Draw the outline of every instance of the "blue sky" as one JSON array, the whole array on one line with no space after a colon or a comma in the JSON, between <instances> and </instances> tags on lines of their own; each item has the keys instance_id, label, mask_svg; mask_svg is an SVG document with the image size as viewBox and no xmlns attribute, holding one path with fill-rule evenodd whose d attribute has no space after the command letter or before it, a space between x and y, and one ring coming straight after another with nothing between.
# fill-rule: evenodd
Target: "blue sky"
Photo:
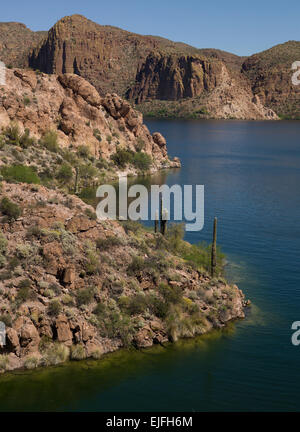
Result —
<instances>
[{"instance_id":1,"label":"blue sky","mask_svg":"<svg viewBox=\"0 0 300 432\"><path fill-rule=\"evenodd\" d=\"M33 30L47 30L59 19L64 16L79 13L98 23L114 25L136 33L159 35L177 41L182 41L201 48L212 47L221 49L241 55L249 55L266 49L276 44L291 40L300 40L299 28L300 24L300 2L292 0L287 1L251 0L225 0L221 1L205 0L187 0L183 1L175 0L115 0L108 1L94 0L53 0L45 2L40 0L12 0L1 4L1 21L16 21L24 23Z\"/></svg>"}]
</instances>

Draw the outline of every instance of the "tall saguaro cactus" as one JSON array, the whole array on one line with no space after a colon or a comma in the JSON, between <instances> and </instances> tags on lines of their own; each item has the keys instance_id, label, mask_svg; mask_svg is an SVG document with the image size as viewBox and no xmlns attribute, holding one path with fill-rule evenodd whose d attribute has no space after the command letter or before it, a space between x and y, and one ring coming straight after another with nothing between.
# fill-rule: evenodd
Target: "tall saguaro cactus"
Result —
<instances>
[{"instance_id":1,"label":"tall saguaro cactus","mask_svg":"<svg viewBox=\"0 0 300 432\"><path fill-rule=\"evenodd\" d=\"M211 276L214 277L216 273L217 259L217 219L215 216L214 220L213 231L213 240L211 252Z\"/></svg>"},{"instance_id":2,"label":"tall saguaro cactus","mask_svg":"<svg viewBox=\"0 0 300 432\"><path fill-rule=\"evenodd\" d=\"M74 192L76 194L78 194L78 187L79 173L79 169L77 166L75 169L75 177Z\"/></svg>"}]
</instances>

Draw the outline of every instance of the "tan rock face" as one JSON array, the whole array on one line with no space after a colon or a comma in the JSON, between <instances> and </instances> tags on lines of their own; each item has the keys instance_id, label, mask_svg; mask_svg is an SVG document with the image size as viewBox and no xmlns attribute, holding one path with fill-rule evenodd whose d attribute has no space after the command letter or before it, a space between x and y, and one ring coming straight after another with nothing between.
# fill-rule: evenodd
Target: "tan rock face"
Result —
<instances>
[{"instance_id":1,"label":"tan rock face","mask_svg":"<svg viewBox=\"0 0 300 432\"><path fill-rule=\"evenodd\" d=\"M77 146L84 145L89 146L92 156L109 159L119 146L136 152L138 142L144 143L143 150L152 157L154 171L166 165L169 161L167 156L166 143L162 139L159 145L153 139L148 129L143 123L143 116L132 108L130 104L115 94L108 94L102 99L94 87L83 78L73 74L55 75L36 74L34 71L16 70L7 70L6 85L1 88L0 97L0 127L4 127L13 122L18 123L23 130L27 128L34 137L39 138L49 130L57 130L59 145L64 146ZM173 165L178 166L177 162Z\"/></svg>"},{"instance_id":2,"label":"tan rock face","mask_svg":"<svg viewBox=\"0 0 300 432\"><path fill-rule=\"evenodd\" d=\"M134 99L137 104L148 99L175 100L199 96L204 90L208 91L213 89L218 83L221 70L221 62L210 62L203 57L197 56L169 55L169 56L151 53L147 58L145 62L137 73L135 86L127 93L129 99Z\"/></svg>"},{"instance_id":3,"label":"tan rock face","mask_svg":"<svg viewBox=\"0 0 300 432\"><path fill-rule=\"evenodd\" d=\"M58 341L63 343L67 346L71 346L72 344L72 333L70 329L69 321L65 315L59 315L59 316L56 320L56 324L55 322L57 333L57 339Z\"/></svg>"}]
</instances>

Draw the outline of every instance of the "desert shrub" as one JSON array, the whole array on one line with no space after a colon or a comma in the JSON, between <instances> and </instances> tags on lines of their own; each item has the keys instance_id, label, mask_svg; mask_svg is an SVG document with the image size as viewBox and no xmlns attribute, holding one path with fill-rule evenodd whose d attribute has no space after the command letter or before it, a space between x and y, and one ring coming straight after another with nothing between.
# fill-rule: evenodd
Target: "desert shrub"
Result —
<instances>
[{"instance_id":1,"label":"desert shrub","mask_svg":"<svg viewBox=\"0 0 300 432\"><path fill-rule=\"evenodd\" d=\"M91 357L96 360L100 359L102 355L102 352L100 348L97 348L99 349L95 349L91 354Z\"/></svg>"},{"instance_id":2,"label":"desert shrub","mask_svg":"<svg viewBox=\"0 0 300 432\"><path fill-rule=\"evenodd\" d=\"M177 304L181 302L183 297L182 295L182 291L180 287L174 286L171 287L165 284L160 284L159 289L160 294L162 295L167 304Z\"/></svg>"},{"instance_id":3,"label":"desert shrub","mask_svg":"<svg viewBox=\"0 0 300 432\"><path fill-rule=\"evenodd\" d=\"M127 235L128 234L130 230L132 232L135 234L141 229L141 225L139 222L135 221L128 220L126 221L121 221L121 223Z\"/></svg>"},{"instance_id":4,"label":"desert shrub","mask_svg":"<svg viewBox=\"0 0 300 432\"><path fill-rule=\"evenodd\" d=\"M86 288L84 288L78 291L76 297L76 301L78 306L90 304L93 300L94 296L94 289L90 287Z\"/></svg>"},{"instance_id":5,"label":"desert shrub","mask_svg":"<svg viewBox=\"0 0 300 432\"><path fill-rule=\"evenodd\" d=\"M93 212L91 209L87 208L85 211L85 213L90 219L95 220L97 219L97 216L94 210Z\"/></svg>"},{"instance_id":6,"label":"desert shrub","mask_svg":"<svg viewBox=\"0 0 300 432\"><path fill-rule=\"evenodd\" d=\"M108 165L107 161L103 158L99 158L99 159L96 164L97 168L100 169L108 169Z\"/></svg>"},{"instance_id":7,"label":"desert shrub","mask_svg":"<svg viewBox=\"0 0 300 432\"><path fill-rule=\"evenodd\" d=\"M64 305L72 306L74 305L74 301L72 296L68 294L64 294L66 295L63 295L61 300Z\"/></svg>"},{"instance_id":8,"label":"desert shrub","mask_svg":"<svg viewBox=\"0 0 300 432\"><path fill-rule=\"evenodd\" d=\"M7 261L6 257L2 254L0 252L0 269L2 269L6 266L7 262Z\"/></svg>"},{"instance_id":9,"label":"desert shrub","mask_svg":"<svg viewBox=\"0 0 300 432\"><path fill-rule=\"evenodd\" d=\"M0 371L6 371L7 368L9 363L9 359L7 355L3 354L0 354Z\"/></svg>"},{"instance_id":10,"label":"desert shrub","mask_svg":"<svg viewBox=\"0 0 300 432\"><path fill-rule=\"evenodd\" d=\"M13 165L9 166L5 166L1 168L1 173L3 177L6 181L14 181L32 184L38 184L40 183L40 179L36 172L34 171L32 167L27 166L23 165Z\"/></svg>"},{"instance_id":11,"label":"desert shrub","mask_svg":"<svg viewBox=\"0 0 300 432\"><path fill-rule=\"evenodd\" d=\"M100 143L102 140L101 134L99 130L100 129L94 129L93 131L93 135Z\"/></svg>"},{"instance_id":12,"label":"desert shrub","mask_svg":"<svg viewBox=\"0 0 300 432\"><path fill-rule=\"evenodd\" d=\"M127 274L130 276L134 276L141 272L146 268L146 264L144 259L142 257L138 256L134 256L132 260L132 261L127 268Z\"/></svg>"},{"instance_id":13,"label":"desert shrub","mask_svg":"<svg viewBox=\"0 0 300 432\"><path fill-rule=\"evenodd\" d=\"M30 133L29 129L26 128L24 132L20 137L19 140L19 144L22 148L26 149L33 145L34 144L36 140L35 139L30 137Z\"/></svg>"},{"instance_id":14,"label":"desert shrub","mask_svg":"<svg viewBox=\"0 0 300 432\"><path fill-rule=\"evenodd\" d=\"M165 318L168 312L169 306L166 302L157 296L155 295L149 295L148 298L148 305L150 312L156 316L161 319Z\"/></svg>"},{"instance_id":15,"label":"desert shrub","mask_svg":"<svg viewBox=\"0 0 300 432\"><path fill-rule=\"evenodd\" d=\"M195 245L188 246L182 249L181 256L188 262L192 264L197 268L203 269L207 271L211 270L210 269L211 253L211 246L203 242ZM224 264L224 255L221 250L219 246L217 246L217 266L216 271L217 275L221 275L223 270Z\"/></svg>"},{"instance_id":16,"label":"desert shrub","mask_svg":"<svg viewBox=\"0 0 300 432\"><path fill-rule=\"evenodd\" d=\"M145 171L149 170L150 167L152 162L152 158L147 153L141 152L136 152L133 157L132 162L133 164L138 170Z\"/></svg>"},{"instance_id":17,"label":"desert shrub","mask_svg":"<svg viewBox=\"0 0 300 432\"><path fill-rule=\"evenodd\" d=\"M79 174L80 178L85 180L87 181L92 179L98 175L98 172L96 168L91 164L84 164L79 167Z\"/></svg>"},{"instance_id":18,"label":"desert shrub","mask_svg":"<svg viewBox=\"0 0 300 432\"><path fill-rule=\"evenodd\" d=\"M1 314L0 317L0 322L3 322L4 323L6 327L11 327L12 325L12 319L10 315L6 314Z\"/></svg>"},{"instance_id":19,"label":"desert shrub","mask_svg":"<svg viewBox=\"0 0 300 432\"><path fill-rule=\"evenodd\" d=\"M38 358L34 356L29 356L31 357L27 357L24 361L24 367L27 369L32 369L37 368L39 364L39 360Z\"/></svg>"},{"instance_id":20,"label":"desert shrub","mask_svg":"<svg viewBox=\"0 0 300 432\"><path fill-rule=\"evenodd\" d=\"M43 136L40 141L40 145L44 147L48 150L52 152L57 153L59 150L57 135L58 134L54 131L47 131Z\"/></svg>"},{"instance_id":21,"label":"desert shrub","mask_svg":"<svg viewBox=\"0 0 300 432\"><path fill-rule=\"evenodd\" d=\"M111 159L117 166L121 168L125 168L127 164L128 164L132 163L133 157L133 152L129 150L118 148L116 152L112 156L111 154Z\"/></svg>"},{"instance_id":22,"label":"desert shrub","mask_svg":"<svg viewBox=\"0 0 300 432\"><path fill-rule=\"evenodd\" d=\"M20 140L21 134L19 126L16 124L13 123L7 127L4 131L4 135L8 144L20 146Z\"/></svg>"},{"instance_id":23,"label":"desert shrub","mask_svg":"<svg viewBox=\"0 0 300 432\"><path fill-rule=\"evenodd\" d=\"M69 357L69 350L65 345L57 343L56 343L46 349L43 357L42 362L46 365L56 365L60 363L65 362Z\"/></svg>"},{"instance_id":24,"label":"desert shrub","mask_svg":"<svg viewBox=\"0 0 300 432\"><path fill-rule=\"evenodd\" d=\"M167 232L167 239L172 250L176 252L176 251L180 250L185 231L185 227L184 223L176 223L178 224L172 223L174 224L171 224Z\"/></svg>"},{"instance_id":25,"label":"desert shrub","mask_svg":"<svg viewBox=\"0 0 300 432\"><path fill-rule=\"evenodd\" d=\"M57 178L65 182L69 182L72 179L73 175L72 167L67 163L63 163L58 170L57 174Z\"/></svg>"},{"instance_id":26,"label":"desert shrub","mask_svg":"<svg viewBox=\"0 0 300 432\"><path fill-rule=\"evenodd\" d=\"M30 239L34 237L38 238L42 235L41 228L36 225L32 225L34 226L29 227L26 233L26 238Z\"/></svg>"},{"instance_id":27,"label":"desert shrub","mask_svg":"<svg viewBox=\"0 0 300 432\"><path fill-rule=\"evenodd\" d=\"M18 292L16 298L17 303L20 304L30 300L35 300L36 298L36 294L31 288L31 282L29 286L27 283L27 280L20 282Z\"/></svg>"},{"instance_id":28,"label":"desert shrub","mask_svg":"<svg viewBox=\"0 0 300 432\"><path fill-rule=\"evenodd\" d=\"M0 254L4 254L3 255L6 253L7 247L8 242L6 238L1 232L0 230Z\"/></svg>"},{"instance_id":29,"label":"desert shrub","mask_svg":"<svg viewBox=\"0 0 300 432\"><path fill-rule=\"evenodd\" d=\"M80 145L79 147L78 145L77 152L78 156L84 158L89 158L91 155L89 147L85 145Z\"/></svg>"},{"instance_id":30,"label":"desert shrub","mask_svg":"<svg viewBox=\"0 0 300 432\"><path fill-rule=\"evenodd\" d=\"M1 200L0 205L0 211L6 216L9 221L12 221L17 219L21 216L22 212L19 206L11 201L6 197L5 197Z\"/></svg>"},{"instance_id":31,"label":"desert shrub","mask_svg":"<svg viewBox=\"0 0 300 432\"><path fill-rule=\"evenodd\" d=\"M107 135L106 138L107 142L110 143L111 143L112 139L112 136L111 135Z\"/></svg>"},{"instance_id":32,"label":"desert shrub","mask_svg":"<svg viewBox=\"0 0 300 432\"><path fill-rule=\"evenodd\" d=\"M138 137L136 141L136 149L139 153L140 152L143 150L144 150L145 146L145 144L144 140L140 137Z\"/></svg>"},{"instance_id":33,"label":"desert shrub","mask_svg":"<svg viewBox=\"0 0 300 432\"><path fill-rule=\"evenodd\" d=\"M142 294L138 294L138 295L131 297L129 303L127 307L127 311L130 315L134 315L143 313L148 307L148 303L147 298L146 296Z\"/></svg>"},{"instance_id":34,"label":"desert shrub","mask_svg":"<svg viewBox=\"0 0 300 432\"><path fill-rule=\"evenodd\" d=\"M24 96L23 101L23 102L25 106L29 106L31 102L30 98L26 96Z\"/></svg>"},{"instance_id":35,"label":"desert shrub","mask_svg":"<svg viewBox=\"0 0 300 432\"><path fill-rule=\"evenodd\" d=\"M60 314L62 310L62 306L59 300L52 300L49 304L47 310L48 315L56 317Z\"/></svg>"},{"instance_id":36,"label":"desert shrub","mask_svg":"<svg viewBox=\"0 0 300 432\"><path fill-rule=\"evenodd\" d=\"M15 246L15 254L17 258L21 260L25 259L25 260L32 256L33 252L33 249L31 245L29 244L24 243L20 243Z\"/></svg>"},{"instance_id":37,"label":"desert shrub","mask_svg":"<svg viewBox=\"0 0 300 432\"><path fill-rule=\"evenodd\" d=\"M114 247L123 245L123 240L116 236L110 236L106 238L98 238L96 241L96 247L99 249L104 251L109 250L109 249Z\"/></svg>"},{"instance_id":38,"label":"desert shrub","mask_svg":"<svg viewBox=\"0 0 300 432\"><path fill-rule=\"evenodd\" d=\"M86 354L84 346L80 344L76 344L78 345L72 345L70 352L70 356L72 360L82 360L86 358Z\"/></svg>"},{"instance_id":39,"label":"desert shrub","mask_svg":"<svg viewBox=\"0 0 300 432\"><path fill-rule=\"evenodd\" d=\"M99 257L93 244L87 244L85 252L86 258L84 264L84 269L88 275L91 275L96 274L100 272L100 266Z\"/></svg>"}]
</instances>

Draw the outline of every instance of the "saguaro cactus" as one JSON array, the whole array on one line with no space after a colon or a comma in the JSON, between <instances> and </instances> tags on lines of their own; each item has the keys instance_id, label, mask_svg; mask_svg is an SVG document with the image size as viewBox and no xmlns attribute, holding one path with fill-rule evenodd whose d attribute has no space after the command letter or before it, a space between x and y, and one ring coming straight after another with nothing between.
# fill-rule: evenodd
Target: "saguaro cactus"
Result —
<instances>
[{"instance_id":1,"label":"saguaro cactus","mask_svg":"<svg viewBox=\"0 0 300 432\"><path fill-rule=\"evenodd\" d=\"M74 193L77 194L78 194L78 187L79 173L79 169L77 166L75 169L75 178Z\"/></svg>"},{"instance_id":2,"label":"saguaro cactus","mask_svg":"<svg viewBox=\"0 0 300 432\"><path fill-rule=\"evenodd\" d=\"M166 209L163 210L162 221L162 234L165 235L167 230L167 224L168 214L168 210Z\"/></svg>"},{"instance_id":3,"label":"saguaro cactus","mask_svg":"<svg viewBox=\"0 0 300 432\"><path fill-rule=\"evenodd\" d=\"M216 273L217 259L217 219L215 216L214 220L213 231L213 240L211 252L211 276L214 277Z\"/></svg>"},{"instance_id":4,"label":"saguaro cactus","mask_svg":"<svg viewBox=\"0 0 300 432\"><path fill-rule=\"evenodd\" d=\"M160 211L159 209L160 213L160 232L163 233L163 204L162 197L160 194Z\"/></svg>"}]
</instances>

